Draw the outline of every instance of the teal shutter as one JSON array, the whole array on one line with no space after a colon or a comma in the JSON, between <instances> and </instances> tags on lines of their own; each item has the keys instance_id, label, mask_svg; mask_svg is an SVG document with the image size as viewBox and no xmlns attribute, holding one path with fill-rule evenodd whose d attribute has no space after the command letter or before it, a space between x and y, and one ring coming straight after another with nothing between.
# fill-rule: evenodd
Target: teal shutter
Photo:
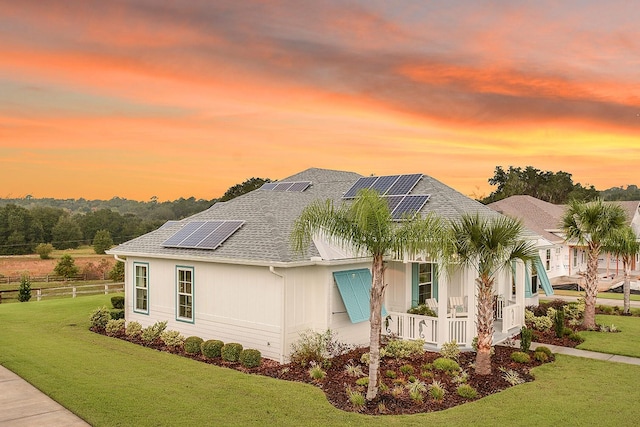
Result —
<instances>
[{"instance_id":1,"label":"teal shutter","mask_svg":"<svg viewBox=\"0 0 640 427\"><path fill-rule=\"evenodd\" d=\"M412 263L412 283L411 294L412 292L411 301L411 307L414 307L418 305L419 295L419 264L415 263Z\"/></svg>"},{"instance_id":2,"label":"teal shutter","mask_svg":"<svg viewBox=\"0 0 640 427\"><path fill-rule=\"evenodd\" d=\"M531 277L532 269L531 271L526 263L525 265L525 296L526 298L530 298L533 296L531 292Z\"/></svg>"},{"instance_id":3,"label":"teal shutter","mask_svg":"<svg viewBox=\"0 0 640 427\"><path fill-rule=\"evenodd\" d=\"M439 299L438 292L438 276L439 272L438 269L438 265L434 263L433 265L432 263L432 298Z\"/></svg>"},{"instance_id":4,"label":"teal shutter","mask_svg":"<svg viewBox=\"0 0 640 427\"><path fill-rule=\"evenodd\" d=\"M538 278L540 285L544 291L547 296L554 294L553 289L545 269L541 260L538 255L534 260L535 265L537 270Z\"/></svg>"},{"instance_id":5,"label":"teal shutter","mask_svg":"<svg viewBox=\"0 0 640 427\"><path fill-rule=\"evenodd\" d=\"M372 284L372 276L370 270L365 268L338 272L334 272L333 275L350 319L352 323L359 323L369 320L370 316L370 295ZM381 312L384 318L387 314L386 309L383 304Z\"/></svg>"}]
</instances>

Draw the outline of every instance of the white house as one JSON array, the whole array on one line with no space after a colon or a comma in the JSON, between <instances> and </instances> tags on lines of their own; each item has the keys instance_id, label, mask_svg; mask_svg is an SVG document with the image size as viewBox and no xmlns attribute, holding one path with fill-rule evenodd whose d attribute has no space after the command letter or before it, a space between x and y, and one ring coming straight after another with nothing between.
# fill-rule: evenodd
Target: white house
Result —
<instances>
[{"instance_id":1,"label":"white house","mask_svg":"<svg viewBox=\"0 0 640 427\"><path fill-rule=\"evenodd\" d=\"M168 327L185 335L240 343L246 348L258 349L267 358L285 362L300 333L308 329L336 331L341 341L353 344L367 344L369 337L369 292L371 285L371 258L354 256L316 237L307 254L294 253L289 238L293 223L305 207L313 201L330 199L337 203L347 202L359 187L373 187L388 196L395 215L414 209L423 215L431 211L449 220L468 212L488 216L500 215L428 176L419 174L378 177L362 177L355 173L313 168L223 203L217 203L207 210L181 221L170 221L159 229L113 248L108 252L125 263L125 285L126 319L147 326L157 321L168 321ZM455 339L462 346L469 347L475 334L475 276L472 271L458 271L450 277L440 272L436 261L419 256L414 259L387 259L384 333L395 334L405 338L423 338L433 349ZM528 305L526 267L516 264L514 271L504 271L496 282L496 341L517 332L524 322L524 307ZM437 318L406 314L409 308L423 302L433 302Z\"/></svg>"}]
</instances>

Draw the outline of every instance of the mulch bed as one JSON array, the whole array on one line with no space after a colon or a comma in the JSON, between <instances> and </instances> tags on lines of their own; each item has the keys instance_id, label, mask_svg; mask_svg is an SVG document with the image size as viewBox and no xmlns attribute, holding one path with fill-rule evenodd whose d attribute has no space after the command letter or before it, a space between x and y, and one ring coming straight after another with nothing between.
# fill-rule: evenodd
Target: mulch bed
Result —
<instances>
[{"instance_id":1,"label":"mulch bed","mask_svg":"<svg viewBox=\"0 0 640 427\"><path fill-rule=\"evenodd\" d=\"M441 354L433 352L425 352L422 356L406 359L382 358L380 370L381 380L389 389L379 391L377 399L366 402L365 407L355 408L349 400L346 388L366 394L366 386L360 386L356 384L357 377L350 376L344 368L348 365L359 365L366 377L369 366L359 361L368 348L359 348L353 349L342 355L330 359L330 365L325 370L327 375L321 380L313 380L309 373L309 368L294 364L281 364L271 360L263 359L260 367L248 369L237 363L226 362L220 358L208 359L201 355L188 355L181 349L167 347L158 339L155 343L146 346L219 366L230 368L250 374L262 375L283 380L307 383L318 387L324 391L329 402L339 409L373 415L388 415L422 413L442 410L466 403L470 400L459 396L456 391L459 384L454 381L455 376L430 368L425 375L423 366L434 361ZM526 382L533 380L530 369L541 364L532 357L530 363L522 364L511 361L511 353L518 350L511 347L495 346L495 353L492 357L492 374L485 376L476 375L473 366L475 359L475 353L460 353L459 364L468 375L466 383L472 386L478 393L477 399L499 392L513 386L503 378L504 374L500 368L516 371L520 378ZM446 392L442 400L435 400L427 393L423 393L424 397L421 403L411 400L406 385L412 375L427 386L435 380L439 381L445 388ZM122 333L113 337L144 345L140 340L132 340ZM412 365L413 374L403 374L400 369L403 365ZM394 371L394 379L386 371ZM93 331L99 333L105 331Z\"/></svg>"}]
</instances>

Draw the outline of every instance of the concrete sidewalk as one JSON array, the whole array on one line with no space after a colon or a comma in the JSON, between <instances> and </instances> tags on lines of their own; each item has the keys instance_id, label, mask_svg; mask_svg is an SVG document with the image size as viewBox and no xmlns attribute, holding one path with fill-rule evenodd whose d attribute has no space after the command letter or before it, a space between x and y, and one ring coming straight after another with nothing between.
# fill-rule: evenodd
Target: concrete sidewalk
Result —
<instances>
[{"instance_id":1,"label":"concrete sidewalk","mask_svg":"<svg viewBox=\"0 0 640 427\"><path fill-rule=\"evenodd\" d=\"M548 344L532 342L531 347L532 350L540 346L548 347L554 354L560 354L572 356L620 363L636 365L640 365L640 358L609 354L591 351L576 349L576 348L557 346ZM514 340L513 347L520 348L520 340Z\"/></svg>"},{"instance_id":2,"label":"concrete sidewalk","mask_svg":"<svg viewBox=\"0 0 640 427\"><path fill-rule=\"evenodd\" d=\"M548 296L540 296L540 301L551 301L557 299L559 299L570 302L574 302L583 297L560 295L554 295L556 294ZM621 300L602 298L597 298L596 302L596 306L600 305L609 306L614 306L623 307L625 301ZM633 301L633 299L630 303L630 308L640 308L640 301Z\"/></svg>"},{"instance_id":3,"label":"concrete sidewalk","mask_svg":"<svg viewBox=\"0 0 640 427\"><path fill-rule=\"evenodd\" d=\"M77 427L85 427L90 425L34 387L19 376L0 365L0 425L4 427L18 426Z\"/></svg>"}]
</instances>

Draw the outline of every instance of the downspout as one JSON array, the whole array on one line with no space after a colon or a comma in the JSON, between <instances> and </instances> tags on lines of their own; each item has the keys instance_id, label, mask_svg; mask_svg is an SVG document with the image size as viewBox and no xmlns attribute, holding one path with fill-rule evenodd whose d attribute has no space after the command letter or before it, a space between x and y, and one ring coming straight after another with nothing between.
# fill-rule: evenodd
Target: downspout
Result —
<instances>
[{"instance_id":1,"label":"downspout","mask_svg":"<svg viewBox=\"0 0 640 427\"><path fill-rule=\"evenodd\" d=\"M113 255L116 260L121 262L126 263L126 258L124 259L121 258L117 255L115 254Z\"/></svg>"},{"instance_id":2,"label":"downspout","mask_svg":"<svg viewBox=\"0 0 640 427\"><path fill-rule=\"evenodd\" d=\"M286 332L286 290L285 277L283 274L276 272L274 266L269 266L269 271L282 279L282 298L281 321L281 334L280 357L280 363L284 363L285 350Z\"/></svg>"}]
</instances>

